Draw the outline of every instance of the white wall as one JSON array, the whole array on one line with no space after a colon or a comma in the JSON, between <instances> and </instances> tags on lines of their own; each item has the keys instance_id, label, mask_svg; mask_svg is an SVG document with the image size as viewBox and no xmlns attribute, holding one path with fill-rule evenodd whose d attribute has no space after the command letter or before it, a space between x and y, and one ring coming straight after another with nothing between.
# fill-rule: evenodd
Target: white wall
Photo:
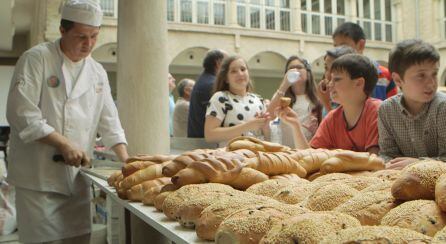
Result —
<instances>
[{"instance_id":1,"label":"white wall","mask_svg":"<svg viewBox=\"0 0 446 244\"><path fill-rule=\"evenodd\" d=\"M11 79L13 74L14 68L14 66L0 66L0 126L8 125L7 121L6 120L6 103Z\"/></svg>"}]
</instances>

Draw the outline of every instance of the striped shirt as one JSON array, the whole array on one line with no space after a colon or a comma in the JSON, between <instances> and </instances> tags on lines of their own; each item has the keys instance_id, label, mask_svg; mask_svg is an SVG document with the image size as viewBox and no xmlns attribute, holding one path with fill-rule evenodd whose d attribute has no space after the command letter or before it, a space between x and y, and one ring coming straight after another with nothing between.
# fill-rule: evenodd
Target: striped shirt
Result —
<instances>
[{"instance_id":1,"label":"striped shirt","mask_svg":"<svg viewBox=\"0 0 446 244\"><path fill-rule=\"evenodd\" d=\"M409 157L418 158L427 157L439 160L446 161L446 94L438 92L430 103L426 103L422 111L413 117L404 106L404 99L402 93L388 99L382 103L378 113L378 121L379 139L380 155L387 160L398 157Z\"/></svg>"}]
</instances>

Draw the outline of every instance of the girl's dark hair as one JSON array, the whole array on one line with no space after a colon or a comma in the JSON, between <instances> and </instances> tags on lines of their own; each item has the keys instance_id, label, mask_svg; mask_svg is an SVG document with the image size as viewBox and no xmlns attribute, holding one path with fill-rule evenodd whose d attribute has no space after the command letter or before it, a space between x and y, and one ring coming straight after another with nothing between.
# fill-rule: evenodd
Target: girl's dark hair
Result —
<instances>
[{"instance_id":1,"label":"girl's dark hair","mask_svg":"<svg viewBox=\"0 0 446 244\"><path fill-rule=\"evenodd\" d=\"M318 120L318 123L320 123L322 119L322 106L318 99L316 95L316 85L314 81L311 66L307 60L302 58L300 58L297 56L293 56L289 57L286 63L285 70L285 74L288 70L288 68L291 62L295 60L299 60L304 66L307 72L307 80L305 89L305 93L308 97L311 102L314 106L315 107L311 110L312 114L316 116ZM285 93L285 96L290 98L291 100L290 106L292 107L296 101L296 98L294 92L293 94L292 86L290 86Z\"/></svg>"},{"instance_id":2,"label":"girl's dark hair","mask_svg":"<svg viewBox=\"0 0 446 244\"><path fill-rule=\"evenodd\" d=\"M214 93L220 91L228 91L229 89L229 83L227 82L227 78L229 70L230 64L234 61L240 59L242 59L244 62L249 73L249 69L247 63L242 57L238 56L229 56L223 60L223 62L217 75L216 80L214 84ZM253 90L252 82L250 80L247 87L247 91L250 92Z\"/></svg>"}]
</instances>

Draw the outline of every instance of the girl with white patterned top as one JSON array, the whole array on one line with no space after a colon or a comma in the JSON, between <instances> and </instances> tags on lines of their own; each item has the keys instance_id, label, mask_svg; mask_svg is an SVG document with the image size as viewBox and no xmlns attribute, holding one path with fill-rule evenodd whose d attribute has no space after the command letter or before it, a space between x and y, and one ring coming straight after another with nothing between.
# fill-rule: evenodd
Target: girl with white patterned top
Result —
<instances>
[{"instance_id":1,"label":"girl with white patterned top","mask_svg":"<svg viewBox=\"0 0 446 244\"><path fill-rule=\"evenodd\" d=\"M292 55L287 61L285 68L285 75L279 88L272 98L268 111L274 115L274 111L279 105L280 98L284 96L291 98L291 102L290 107L297 113L302 126L302 131L307 140L309 140L314 136L322 117L321 115L322 107L316 95L316 85L313 79L313 75L309 63L304 59ZM292 128L288 125L284 123L280 123L282 132L282 144L295 149L295 144L293 138ZM300 73L298 80L291 84L287 79L288 72L295 72L296 70Z\"/></svg>"},{"instance_id":2,"label":"girl with white patterned top","mask_svg":"<svg viewBox=\"0 0 446 244\"><path fill-rule=\"evenodd\" d=\"M245 60L238 56L232 56L225 59L217 76L215 84L215 92L211 98L206 112L205 127L205 139L209 142L218 142L220 146L225 146L228 141L240 135L254 136L263 139L265 134L269 132L269 116L263 103L263 99L257 95L251 92L252 88L247 64Z\"/></svg>"}]
</instances>

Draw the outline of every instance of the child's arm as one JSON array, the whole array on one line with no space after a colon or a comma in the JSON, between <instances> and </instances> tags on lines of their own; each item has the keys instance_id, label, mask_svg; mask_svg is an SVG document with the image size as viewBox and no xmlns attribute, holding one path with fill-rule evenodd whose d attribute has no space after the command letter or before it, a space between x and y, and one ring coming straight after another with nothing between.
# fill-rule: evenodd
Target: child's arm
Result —
<instances>
[{"instance_id":1,"label":"child's arm","mask_svg":"<svg viewBox=\"0 0 446 244\"><path fill-rule=\"evenodd\" d=\"M295 145L297 149L305 149L310 148L310 146L308 142L301 129L301 125L297 115L295 111L293 111L290 107L286 107L284 108L280 108L276 111L278 111L279 118L287 124L291 126L293 130L293 136Z\"/></svg>"},{"instance_id":2,"label":"child's arm","mask_svg":"<svg viewBox=\"0 0 446 244\"><path fill-rule=\"evenodd\" d=\"M205 120L205 126L204 130L205 134L205 140L208 142L219 142L229 140L241 135L245 132L250 131L254 131L262 129L268 121L266 118L254 118L244 123L240 124L230 127L221 127L221 120L211 115L208 115Z\"/></svg>"}]
</instances>

